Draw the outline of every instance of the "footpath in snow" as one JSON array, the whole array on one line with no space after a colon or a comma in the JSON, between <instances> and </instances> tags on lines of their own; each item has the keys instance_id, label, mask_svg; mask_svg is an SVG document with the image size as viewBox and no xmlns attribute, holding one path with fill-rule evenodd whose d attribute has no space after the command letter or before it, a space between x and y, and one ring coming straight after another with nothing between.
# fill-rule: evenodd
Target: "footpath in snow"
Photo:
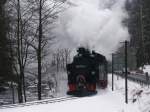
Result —
<instances>
[{"instance_id":1,"label":"footpath in snow","mask_svg":"<svg viewBox=\"0 0 150 112\"><path fill-rule=\"evenodd\" d=\"M98 90L98 94L93 96L88 97L84 97L77 99L61 102L51 103L47 104L43 104L30 106L13 108L4 109L0 109L0 112L149 112L150 106L148 105L148 101L150 101L150 100L146 100L149 96L148 92L149 93L147 85L146 87L145 87L135 83L129 82L129 103L127 104L125 104L124 91L124 79L119 78L119 81L115 76L115 88L113 92L111 90L111 75L109 75L109 84L107 89L105 90ZM137 93L142 90L142 91L139 95L135 93Z\"/></svg>"}]
</instances>

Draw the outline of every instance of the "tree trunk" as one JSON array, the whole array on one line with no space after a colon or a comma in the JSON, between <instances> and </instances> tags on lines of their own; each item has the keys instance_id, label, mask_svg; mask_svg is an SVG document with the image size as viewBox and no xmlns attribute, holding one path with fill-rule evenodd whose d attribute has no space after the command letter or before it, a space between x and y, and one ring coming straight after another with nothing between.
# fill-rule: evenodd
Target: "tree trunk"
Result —
<instances>
[{"instance_id":1,"label":"tree trunk","mask_svg":"<svg viewBox=\"0 0 150 112\"><path fill-rule=\"evenodd\" d=\"M23 77L22 81L23 89L24 99L25 103L27 101L26 98L26 94L25 81L24 70L22 72L22 77L23 75L22 79Z\"/></svg>"},{"instance_id":2,"label":"tree trunk","mask_svg":"<svg viewBox=\"0 0 150 112\"><path fill-rule=\"evenodd\" d=\"M23 102L22 91L22 84L20 80L18 82L18 99L19 103L22 103Z\"/></svg>"},{"instance_id":3,"label":"tree trunk","mask_svg":"<svg viewBox=\"0 0 150 112\"><path fill-rule=\"evenodd\" d=\"M42 71L41 64L41 49L42 35L42 0L40 0L40 4L38 5L40 5L39 12L39 37L38 50L38 100L41 100L41 69Z\"/></svg>"},{"instance_id":4,"label":"tree trunk","mask_svg":"<svg viewBox=\"0 0 150 112\"><path fill-rule=\"evenodd\" d=\"M21 68L22 69L20 65L21 65L21 61L20 48L20 0L18 0L17 14L18 17L17 22L17 47L18 57L18 61L19 65L20 73L18 77L18 97L19 103L22 103L23 102L22 91L22 75L21 70L22 72Z\"/></svg>"},{"instance_id":5,"label":"tree trunk","mask_svg":"<svg viewBox=\"0 0 150 112\"><path fill-rule=\"evenodd\" d=\"M12 95L12 101L14 105L15 103L15 95L14 91L13 82L11 82Z\"/></svg>"}]
</instances>

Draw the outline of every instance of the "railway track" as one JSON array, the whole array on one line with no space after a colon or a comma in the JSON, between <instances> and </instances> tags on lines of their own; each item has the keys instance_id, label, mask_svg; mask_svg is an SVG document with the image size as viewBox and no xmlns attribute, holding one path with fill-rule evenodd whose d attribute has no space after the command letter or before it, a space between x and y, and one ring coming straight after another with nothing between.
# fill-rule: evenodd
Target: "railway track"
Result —
<instances>
[{"instance_id":1,"label":"railway track","mask_svg":"<svg viewBox=\"0 0 150 112\"><path fill-rule=\"evenodd\" d=\"M66 101L71 100L78 99L78 97L60 97L58 98L54 98L43 100L30 102L24 103L15 104L5 105L1 105L0 108L1 109L11 108L22 107L35 105L44 104L53 103Z\"/></svg>"}]
</instances>

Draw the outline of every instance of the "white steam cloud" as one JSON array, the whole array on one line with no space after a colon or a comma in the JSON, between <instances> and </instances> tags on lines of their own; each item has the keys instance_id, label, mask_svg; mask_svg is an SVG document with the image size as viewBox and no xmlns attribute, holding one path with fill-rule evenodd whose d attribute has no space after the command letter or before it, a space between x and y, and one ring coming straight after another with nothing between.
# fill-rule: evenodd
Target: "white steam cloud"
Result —
<instances>
[{"instance_id":1,"label":"white steam cloud","mask_svg":"<svg viewBox=\"0 0 150 112\"><path fill-rule=\"evenodd\" d=\"M128 17L128 16L124 8L125 4L125 0L68 0L68 4L69 4L73 5L65 11L66 12L61 13L57 29L58 34L60 38L59 39L59 47L63 47L76 48L80 46L87 46L93 49L109 58L111 53L115 52L120 45L120 42L125 41L123 40L129 39L128 29L123 25L122 21Z\"/></svg>"}]
</instances>

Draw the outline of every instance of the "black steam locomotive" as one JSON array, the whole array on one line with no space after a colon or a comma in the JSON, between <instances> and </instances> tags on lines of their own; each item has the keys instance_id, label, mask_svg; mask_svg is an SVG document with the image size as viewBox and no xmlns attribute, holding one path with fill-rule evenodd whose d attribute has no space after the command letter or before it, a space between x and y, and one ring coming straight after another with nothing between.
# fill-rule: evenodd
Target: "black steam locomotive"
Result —
<instances>
[{"instance_id":1,"label":"black steam locomotive","mask_svg":"<svg viewBox=\"0 0 150 112\"><path fill-rule=\"evenodd\" d=\"M97 93L96 88L97 87L103 88L103 89L107 87L107 63L106 59L103 55L99 54L94 51L90 52L89 50L82 47L81 47L76 51L78 52L76 56L74 56L73 62L67 65L68 83L69 89L67 93L67 94L72 95L80 95L89 94L93 94Z\"/></svg>"}]
</instances>

